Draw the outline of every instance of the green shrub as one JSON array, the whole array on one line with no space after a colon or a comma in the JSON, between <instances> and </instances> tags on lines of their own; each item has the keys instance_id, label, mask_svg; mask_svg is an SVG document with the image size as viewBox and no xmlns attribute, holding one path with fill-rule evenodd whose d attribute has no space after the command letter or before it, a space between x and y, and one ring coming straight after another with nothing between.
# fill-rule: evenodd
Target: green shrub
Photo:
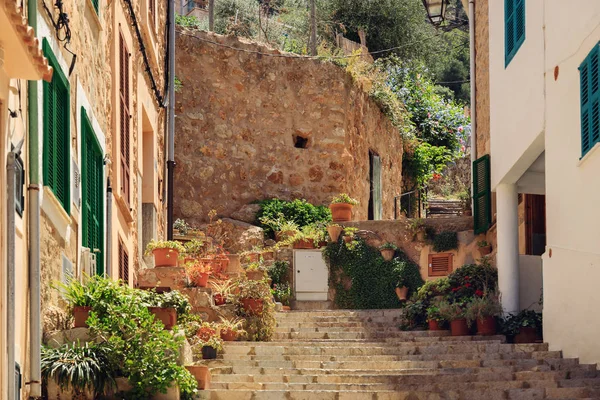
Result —
<instances>
[{"instance_id":1,"label":"green shrub","mask_svg":"<svg viewBox=\"0 0 600 400\"><path fill-rule=\"evenodd\" d=\"M409 288L409 296L416 292L424 283L420 271L419 265L410 260L402 251L398 257L390 262L394 264L393 270L397 277L396 287L401 287L405 286Z\"/></svg>"},{"instance_id":2,"label":"green shrub","mask_svg":"<svg viewBox=\"0 0 600 400\"><path fill-rule=\"evenodd\" d=\"M287 283L288 279L289 261L276 260L272 265L268 267L267 272L269 277L272 281L272 286Z\"/></svg>"},{"instance_id":3,"label":"green shrub","mask_svg":"<svg viewBox=\"0 0 600 400\"><path fill-rule=\"evenodd\" d=\"M331 221L331 212L327 206L315 206L303 199L297 199L292 201L288 201L277 199L271 199L269 200L264 200L259 203L261 208L257 214L257 224L263 228L266 234L272 236L273 232L271 227L260 222L263 217L273 220L277 220L281 213L285 220L296 223L300 228L318 222L326 222Z\"/></svg>"},{"instance_id":4,"label":"green shrub","mask_svg":"<svg viewBox=\"0 0 600 400\"><path fill-rule=\"evenodd\" d=\"M475 296L480 296L487 292L492 292L496 290L498 282L498 272L496 268L486 263L481 264L467 264L457 269L448 275L448 281L450 286L450 290L448 297L451 302L459 301L471 298Z\"/></svg>"},{"instance_id":5,"label":"green shrub","mask_svg":"<svg viewBox=\"0 0 600 400\"><path fill-rule=\"evenodd\" d=\"M433 239L433 247L434 251L439 252L450 251L448 250L458 249L458 237L456 232L444 231L444 232L437 233Z\"/></svg>"}]
</instances>

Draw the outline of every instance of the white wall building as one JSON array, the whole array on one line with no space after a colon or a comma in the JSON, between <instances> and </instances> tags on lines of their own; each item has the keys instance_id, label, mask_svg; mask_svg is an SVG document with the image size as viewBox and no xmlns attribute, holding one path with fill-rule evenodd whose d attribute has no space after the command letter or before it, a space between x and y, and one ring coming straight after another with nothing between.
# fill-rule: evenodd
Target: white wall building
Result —
<instances>
[{"instance_id":1,"label":"white wall building","mask_svg":"<svg viewBox=\"0 0 600 400\"><path fill-rule=\"evenodd\" d=\"M512 312L524 307L519 298L519 286L527 288L523 272L523 259L519 257L518 220L518 194L545 195L545 253L540 257L543 264L544 338L554 350L563 349L565 357L579 357L582 362L600 362L600 347L597 342L600 323L595 306L600 303L600 291L597 286L600 276L600 147L600 0L578 0L574 2L559 0L489 0L489 79L490 83L491 189L496 192L499 283L505 310Z\"/></svg>"}]
</instances>

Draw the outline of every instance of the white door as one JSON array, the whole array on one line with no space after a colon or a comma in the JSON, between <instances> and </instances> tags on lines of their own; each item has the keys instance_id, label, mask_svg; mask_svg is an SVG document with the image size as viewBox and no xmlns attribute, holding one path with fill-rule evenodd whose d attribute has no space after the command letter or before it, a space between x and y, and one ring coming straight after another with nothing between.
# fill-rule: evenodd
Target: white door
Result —
<instances>
[{"instance_id":1,"label":"white door","mask_svg":"<svg viewBox=\"0 0 600 400\"><path fill-rule=\"evenodd\" d=\"M320 250L294 250L295 285L296 295L296 300L305 301L326 301L328 293L328 268L324 261Z\"/></svg>"}]
</instances>

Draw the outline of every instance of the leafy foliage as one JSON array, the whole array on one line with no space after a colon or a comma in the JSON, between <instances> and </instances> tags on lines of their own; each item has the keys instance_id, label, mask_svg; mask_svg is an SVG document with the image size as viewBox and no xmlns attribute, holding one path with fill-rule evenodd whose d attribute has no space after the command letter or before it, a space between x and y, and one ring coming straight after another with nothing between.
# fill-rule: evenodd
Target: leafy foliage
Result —
<instances>
[{"instance_id":1,"label":"leafy foliage","mask_svg":"<svg viewBox=\"0 0 600 400\"><path fill-rule=\"evenodd\" d=\"M434 236L433 241L433 247L434 251L438 252L442 252L452 250L458 248L458 239L457 232L451 231L446 231L438 233Z\"/></svg>"},{"instance_id":2,"label":"leafy foliage","mask_svg":"<svg viewBox=\"0 0 600 400\"><path fill-rule=\"evenodd\" d=\"M516 314L510 314L503 322L501 332L508 336L513 336L519 333L520 327L529 327L534 328L540 332L542 328L543 322L542 313L537 312L533 310L523 310Z\"/></svg>"},{"instance_id":3,"label":"leafy foliage","mask_svg":"<svg viewBox=\"0 0 600 400\"><path fill-rule=\"evenodd\" d=\"M283 284L288 282L289 261L277 260L273 264L269 266L267 270L269 278L272 280L272 285L278 285Z\"/></svg>"},{"instance_id":4,"label":"leafy foliage","mask_svg":"<svg viewBox=\"0 0 600 400\"><path fill-rule=\"evenodd\" d=\"M289 306L292 295L291 287L287 282L282 284L275 284L271 290L272 294L274 298L277 302L281 302L285 306Z\"/></svg>"},{"instance_id":5,"label":"leafy foliage","mask_svg":"<svg viewBox=\"0 0 600 400\"><path fill-rule=\"evenodd\" d=\"M261 207L257 215L257 223L264 229L265 233L270 235L274 232L271 227L260 222L262 217L266 217L270 219L277 219L281 213L285 220L295 222L300 228L316 222L326 222L331 221L331 212L327 206L315 206L303 199L298 199L291 201L287 201L274 198L269 200L264 200L259 203Z\"/></svg>"},{"instance_id":6,"label":"leafy foliage","mask_svg":"<svg viewBox=\"0 0 600 400\"><path fill-rule=\"evenodd\" d=\"M88 391L97 396L110 392L116 385L114 378L116 372L110 361L110 355L111 348L104 343L77 343L65 344L58 348L42 347L41 360L41 366L42 378L46 383L53 379L63 391L72 389L75 395L81 395Z\"/></svg>"},{"instance_id":7,"label":"leafy foliage","mask_svg":"<svg viewBox=\"0 0 600 400\"><path fill-rule=\"evenodd\" d=\"M178 319L182 317L192 309L188 298L180 292L176 290L173 290L169 292L161 293L157 293L153 290L148 291L141 291L140 294L142 301L147 307L152 307L173 308L177 311Z\"/></svg>"},{"instance_id":8,"label":"leafy foliage","mask_svg":"<svg viewBox=\"0 0 600 400\"><path fill-rule=\"evenodd\" d=\"M395 288L398 281L398 274L394 269L398 261L386 262L382 257L379 250L366 244L362 238L357 238L350 246L342 241L328 244L323 251L323 256L329 266L330 286L336 289L335 303L342 308L365 309L372 309L395 308L401 306L395 292ZM348 290L344 286L344 279L350 279L351 286Z\"/></svg>"},{"instance_id":9,"label":"leafy foliage","mask_svg":"<svg viewBox=\"0 0 600 400\"><path fill-rule=\"evenodd\" d=\"M409 287L409 296L417 291L425 283L421 276L419 265L410 260L402 251L400 255L391 262L394 264L394 273L398 276L396 286L399 287Z\"/></svg>"}]
</instances>

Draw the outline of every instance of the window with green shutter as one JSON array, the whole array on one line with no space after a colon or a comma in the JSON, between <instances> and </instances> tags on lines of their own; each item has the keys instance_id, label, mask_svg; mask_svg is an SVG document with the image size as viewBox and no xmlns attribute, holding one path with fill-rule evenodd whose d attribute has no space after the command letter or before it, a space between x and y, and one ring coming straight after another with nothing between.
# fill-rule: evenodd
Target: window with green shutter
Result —
<instances>
[{"instance_id":1,"label":"window with green shutter","mask_svg":"<svg viewBox=\"0 0 600 400\"><path fill-rule=\"evenodd\" d=\"M103 213L103 159L101 149L84 108L82 107L81 111L82 131L82 216L83 246L88 248L96 254L96 259L97 273L100 275L104 273L103 254L103 222L104 218Z\"/></svg>"},{"instance_id":2,"label":"window with green shutter","mask_svg":"<svg viewBox=\"0 0 600 400\"><path fill-rule=\"evenodd\" d=\"M95 10L98 15L99 13L99 1L101 0L92 0L92 3Z\"/></svg>"},{"instance_id":3,"label":"window with green shutter","mask_svg":"<svg viewBox=\"0 0 600 400\"><path fill-rule=\"evenodd\" d=\"M599 76L600 70L599 66L600 48L600 43L597 43L579 67L580 75L581 123L581 138L582 158L596 143L600 142L600 104Z\"/></svg>"},{"instance_id":4,"label":"window with green shutter","mask_svg":"<svg viewBox=\"0 0 600 400\"><path fill-rule=\"evenodd\" d=\"M491 207L491 188L490 165L490 160L489 155L486 155L473 162L473 205L474 227L475 234L483 233L487 231L491 225L492 218Z\"/></svg>"},{"instance_id":5,"label":"window with green shutter","mask_svg":"<svg viewBox=\"0 0 600 400\"><path fill-rule=\"evenodd\" d=\"M525 39L525 0L505 0L505 67L509 64L518 51Z\"/></svg>"},{"instance_id":6,"label":"window with green shutter","mask_svg":"<svg viewBox=\"0 0 600 400\"><path fill-rule=\"evenodd\" d=\"M69 112L70 108L70 93L69 82L60 67L48 42L44 38L43 43L43 51L54 71L51 82L43 82L43 128L44 132L43 153L43 173L44 185L51 189L67 213L70 211L70 120Z\"/></svg>"}]
</instances>

